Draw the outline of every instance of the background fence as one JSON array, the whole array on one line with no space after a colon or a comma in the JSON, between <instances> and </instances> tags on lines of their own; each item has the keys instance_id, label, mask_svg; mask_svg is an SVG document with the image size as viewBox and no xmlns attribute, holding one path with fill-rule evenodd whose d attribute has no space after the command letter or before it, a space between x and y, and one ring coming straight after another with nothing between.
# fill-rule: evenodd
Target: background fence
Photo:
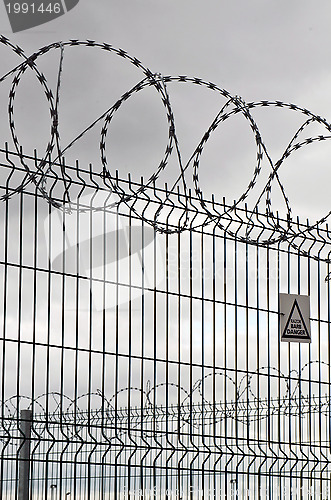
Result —
<instances>
[{"instance_id":1,"label":"background fence","mask_svg":"<svg viewBox=\"0 0 331 500\"><path fill-rule=\"evenodd\" d=\"M107 111L100 141L101 167L66 162L59 144L58 105L64 50L79 45L78 41L54 44L27 58L3 36L0 41L25 60L5 77L14 75L9 102L9 121L14 148L5 145L1 150L1 235L0 257L2 334L1 339L0 498L156 498L329 498L330 492L330 232L324 218L314 225L294 218L277 171L288 156L302 147L328 139L324 134L300 141L300 133L313 123L331 131L326 121L304 109L278 102L248 103L199 79L163 77L143 68L139 61L110 46L89 41L80 44L113 52L144 71L144 79ZM167 113L170 139L158 171L147 180L124 178L108 170L104 143L112 116L128 98L148 86L156 87ZM205 199L199 185L199 162L205 142L221 122L239 113L249 122L257 148L257 162L251 182L237 201ZM226 100L186 166L182 162L168 91L171 82L196 84L220 93ZM13 112L17 85L27 69L36 73L50 104L53 134L44 155L23 153L17 138ZM299 112L305 119L278 162L272 162L250 110L270 106ZM312 343L280 343L279 292L310 295ZM52 49L61 50L57 93L54 99L34 61ZM264 156L272 169L252 211L244 203L256 183ZM157 182L172 152L176 152L181 175L170 187ZM283 216L272 210L270 194L273 181L279 185L287 211ZM192 185L185 178L185 171L193 163ZM267 209L259 209L264 194Z\"/></svg>"}]
</instances>

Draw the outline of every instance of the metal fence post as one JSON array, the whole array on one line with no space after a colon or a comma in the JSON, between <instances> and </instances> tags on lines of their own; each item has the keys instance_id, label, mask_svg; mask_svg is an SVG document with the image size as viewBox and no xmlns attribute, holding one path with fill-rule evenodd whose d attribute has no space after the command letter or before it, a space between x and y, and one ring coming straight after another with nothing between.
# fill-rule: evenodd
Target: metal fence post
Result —
<instances>
[{"instance_id":1,"label":"metal fence post","mask_svg":"<svg viewBox=\"0 0 331 500\"><path fill-rule=\"evenodd\" d=\"M20 430L22 434L21 439L21 446L19 454L19 475L18 496L18 500L29 500L29 485L30 463L30 440L31 436L32 416L32 410L21 410L20 426Z\"/></svg>"}]
</instances>

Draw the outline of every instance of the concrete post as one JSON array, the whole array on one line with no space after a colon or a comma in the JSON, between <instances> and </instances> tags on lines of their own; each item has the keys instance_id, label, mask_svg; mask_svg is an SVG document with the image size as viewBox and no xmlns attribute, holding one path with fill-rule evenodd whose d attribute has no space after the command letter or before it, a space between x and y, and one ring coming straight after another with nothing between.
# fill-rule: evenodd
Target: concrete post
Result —
<instances>
[{"instance_id":1,"label":"concrete post","mask_svg":"<svg viewBox=\"0 0 331 500\"><path fill-rule=\"evenodd\" d=\"M30 464L30 440L31 436L32 416L32 410L22 410L21 413L20 423L21 439L21 445L19 455L19 473L18 496L18 500L29 500L29 486Z\"/></svg>"}]
</instances>

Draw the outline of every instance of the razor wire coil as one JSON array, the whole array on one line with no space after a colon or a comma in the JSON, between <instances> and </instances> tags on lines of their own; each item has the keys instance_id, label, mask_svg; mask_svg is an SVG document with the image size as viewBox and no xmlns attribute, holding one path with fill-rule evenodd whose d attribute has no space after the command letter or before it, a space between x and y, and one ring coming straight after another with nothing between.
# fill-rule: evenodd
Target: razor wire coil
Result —
<instances>
[{"instance_id":1,"label":"razor wire coil","mask_svg":"<svg viewBox=\"0 0 331 500\"><path fill-rule=\"evenodd\" d=\"M313 365L324 366L329 370L329 365L322 361L309 361L298 370L292 369L289 376L285 376L280 370L274 367L261 367L257 373L249 373L244 375L235 383L233 378L222 370L218 370L214 373L209 373L197 380L189 391L177 383L159 383L154 386L148 381L145 389L137 387L124 387L115 392L112 396L108 397L99 390L93 393L88 393L72 398L62 393L54 392L46 393L34 398L21 395L12 396L1 403L2 410L10 426L15 424L19 409L24 405L40 417L42 421L72 423L74 418L78 422L86 417L86 410L80 407L80 402L84 404L84 400L96 398L100 401L100 406L89 410L96 420L103 419L113 421L120 411L129 418L131 413L138 415L142 412L150 417L160 414L166 416L169 411L192 418L192 412L189 408L194 407L201 417L201 411L211 412L216 409L216 423L229 418L244 424L265 419L272 415L286 415L299 416L303 418L311 412L319 412L329 416L330 397L325 394L323 397L305 394L300 385L305 380L304 371L312 369ZM233 400L225 403L220 400L213 401L205 397L201 388L211 377L215 384L217 377L223 377L225 383L231 384L235 389L235 396ZM268 375L278 378L285 383L285 391L277 397L258 397L252 386L253 377L262 377ZM137 392L143 396L143 404L142 408L132 407L116 408L115 402L120 396L130 392ZM175 389L177 394L182 394L182 398L166 405L157 403L153 396L156 391L163 388L169 392L169 388ZM47 406L55 405L51 412L46 410L45 400L49 400ZM188 422L184 419L181 426Z\"/></svg>"},{"instance_id":2,"label":"razor wire coil","mask_svg":"<svg viewBox=\"0 0 331 500\"><path fill-rule=\"evenodd\" d=\"M202 209L207 216L206 224L213 222L221 229L233 236L231 231L223 221L241 205L255 186L262 167L262 158L267 158L271 171L267 181L259 196L252 214L264 196L268 221L274 228L274 233L258 243L268 245L284 241L291 242L299 233L295 227L289 200L277 172L283 164L292 154L300 149L316 142L325 141L331 138L331 125L327 120L303 107L281 101L268 101L246 102L240 97L231 95L228 91L219 87L215 84L195 77L181 76L163 76L148 69L135 57L130 56L125 50L118 49L107 43L99 43L93 40L80 41L76 39L53 43L41 48L30 56L26 56L23 49L4 36L0 36L0 42L24 60L0 78L0 83L12 77L8 106L9 126L13 142L21 164L27 173L27 179L13 192L5 194L1 199L6 199L25 188L27 184L33 182L46 201L57 208L69 211L73 210L68 189L70 178L64 164L64 154L98 123L103 121L99 146L103 177L106 186L119 196L117 204L126 203L136 215L162 233L181 232L193 227L188 218L186 171L191 168L195 193ZM66 49L80 47L97 49L117 55L136 67L143 73L143 79L126 92L109 108L63 148L61 144L59 114L60 93L63 71L63 64ZM153 87L157 91L166 113L168 125L168 140L163 157L155 171L144 184L135 190L126 191L116 182L108 167L106 140L110 132L110 126L115 114L126 100L147 87ZM199 180L201 157L208 140L220 125L237 114L242 114L247 121L254 136L257 151L256 162L251 180L240 197L221 214L211 209L204 197ZM176 131L174 114L167 85L169 82L191 84L203 87L220 94L226 101L205 133L188 161L184 164ZM15 111L15 101L17 89L28 68L32 70L39 81L48 103L51 122L50 137L44 155L36 166L36 172L32 172L25 159L23 148L16 131ZM174 152L176 153L180 174L171 189L170 194L181 182L184 192L184 217L180 217L176 228L167 228L159 222L159 216L169 196L159 202L159 206L153 219L148 218L134 206L138 196L146 193L147 188L154 185ZM287 108L304 116L305 120L293 136L279 160L274 163L269 154L257 124L250 111L260 107ZM38 69L37 62L39 58L53 50L60 50L60 58L55 96L52 91L43 72ZM46 176L56 162L60 164L63 187L63 204L56 201L46 187ZM271 195L273 182L278 182L286 207L286 224L281 225L273 210ZM326 133L300 140L300 134L312 123L319 123L326 129ZM254 225L252 221L247 227L246 234L239 237L240 241L256 243L256 239L251 235ZM330 214L331 210L314 224L309 225L303 232L308 233L326 221ZM50 161L49 157L55 152L56 157Z\"/></svg>"}]
</instances>

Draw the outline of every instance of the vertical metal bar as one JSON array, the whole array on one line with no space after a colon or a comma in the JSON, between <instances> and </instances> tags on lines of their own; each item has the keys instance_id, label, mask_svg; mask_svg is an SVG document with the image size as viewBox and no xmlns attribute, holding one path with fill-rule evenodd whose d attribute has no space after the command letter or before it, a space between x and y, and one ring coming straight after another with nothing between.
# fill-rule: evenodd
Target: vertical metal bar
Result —
<instances>
[{"instance_id":1,"label":"vertical metal bar","mask_svg":"<svg viewBox=\"0 0 331 500\"><path fill-rule=\"evenodd\" d=\"M215 455L218 454L218 457L215 456L213 472L213 481L209 484L213 484L213 496L214 500L218 499L218 490L221 499L222 493L221 467L222 449L218 444L221 440L219 434L217 434L216 400L216 364L217 360L216 355L217 351L216 340L216 305L217 283L217 277L218 267L216 263L217 254L216 237L217 224L215 223L212 234L212 360L213 400L213 417L212 424L213 446ZM225 402L221 400L218 403L220 410L225 403ZM217 467L220 462L219 470L217 473ZM219 427L221 430L221 423L219 423ZM217 486L217 481L219 481L219 486Z\"/></svg>"},{"instance_id":2,"label":"vertical metal bar","mask_svg":"<svg viewBox=\"0 0 331 500\"><path fill-rule=\"evenodd\" d=\"M205 273L204 258L205 260L204 251L204 229L202 225L201 232L201 245L200 249L201 255L201 397L202 401L201 408L201 429L202 445L205 451L207 446L205 440L205 391L204 384L205 386L204 377L205 373L204 369L205 361ZM206 453L206 457L202 464L201 473L202 471L201 485L203 498L205 495L205 485L206 481L205 472L205 463L208 459L208 455Z\"/></svg>"},{"instance_id":3,"label":"vertical metal bar","mask_svg":"<svg viewBox=\"0 0 331 500\"><path fill-rule=\"evenodd\" d=\"M126 243L128 246L129 263L128 261L128 283L129 287L128 292L129 296L128 305L128 375L128 391L127 402L128 436L130 448L135 445L134 439L131 436L131 395L132 373L132 212L130 209L129 216L129 234L126 238ZM127 463L127 490L131 493L132 470L131 461L135 451L133 451L129 456ZM133 490L134 492L134 485Z\"/></svg>"},{"instance_id":4,"label":"vertical metal bar","mask_svg":"<svg viewBox=\"0 0 331 500\"><path fill-rule=\"evenodd\" d=\"M115 278L116 286L115 325L115 385L114 389L115 393L115 435L118 436L118 397L117 397L119 385L119 216L119 206L117 206L116 217L116 231L115 242L116 248L115 253L116 271ZM118 463L120 452L115 455L114 472L114 498L117 498L118 492L118 467L119 469Z\"/></svg>"},{"instance_id":5,"label":"vertical metal bar","mask_svg":"<svg viewBox=\"0 0 331 500\"><path fill-rule=\"evenodd\" d=\"M228 446L228 421L229 423L227 408L227 383L228 379L227 372L228 346L227 333L228 329L227 314L228 309L227 304L227 292L228 288L227 283L227 254L227 234L225 233L223 237L223 285L224 323L223 327L224 345L224 352L223 356L224 368L224 408L225 412L224 425L224 442L228 452L232 452L232 456L226 461L224 475L224 488L225 500L229 499L229 494L231 495L231 491L229 492L228 484L228 475L229 473L228 468L232 458L233 458L233 450L229 444ZM225 210L225 201L223 198L223 205ZM230 423L232 423L232 419L230 417ZM232 432L230 436L232 439ZM231 473L230 478L231 480Z\"/></svg>"},{"instance_id":6,"label":"vertical metal bar","mask_svg":"<svg viewBox=\"0 0 331 500\"><path fill-rule=\"evenodd\" d=\"M76 434L77 432L77 417L78 413L77 409L78 387L79 383L78 378L79 356L79 338L80 316L79 312L80 300L80 251L80 210L81 212L80 203L81 192L77 195L76 220L76 252L75 256L76 260L75 293L75 336L74 351L75 355L74 366L74 396L73 407L74 411L73 420L73 428ZM76 498L77 494L77 484L78 480L77 469L78 468L77 459L78 453L75 452L73 464L73 497ZM79 165L76 161L76 169L79 177Z\"/></svg>"},{"instance_id":7,"label":"vertical metal bar","mask_svg":"<svg viewBox=\"0 0 331 500\"><path fill-rule=\"evenodd\" d=\"M165 406L166 418L165 425L166 439L167 447L171 448L171 443L169 439L170 432L169 431L169 306L170 308L169 299L169 238L168 229L169 221L167 217L166 223L165 246L165 292L166 296L165 311L165 364L165 385L166 383ZM165 475L165 490L170 492L171 480L171 468L170 471L170 482L169 479L169 463L173 455L174 450L166 460Z\"/></svg>"},{"instance_id":8,"label":"vertical metal bar","mask_svg":"<svg viewBox=\"0 0 331 500\"><path fill-rule=\"evenodd\" d=\"M268 409L271 407L271 399L270 376L271 361L270 338L270 256L269 249L267 246L266 253L266 291L267 313L267 393ZM269 450L271 448L270 444L272 440L272 436L273 420L268 410L267 426L267 434L266 438L268 443ZM271 475L271 471L274 464L272 463L269 469L269 497L270 499L274 498L273 493L274 488L273 473ZM281 486L281 482L279 478L279 485L279 489Z\"/></svg>"},{"instance_id":9,"label":"vertical metal bar","mask_svg":"<svg viewBox=\"0 0 331 500\"><path fill-rule=\"evenodd\" d=\"M103 264L102 279L103 286L102 293L103 293L102 302L103 306L102 311L102 357L101 390L102 397L101 408L101 434L104 441L108 441L105 431L106 422L105 415L106 408L105 407L105 386L106 364L107 359L106 355L106 286L107 274L106 270L107 242L107 213L109 217L106 205L108 197L103 204L103 216L102 220L103 224L102 251L102 260ZM101 472L100 485L101 491L100 500L105 500L105 491L107 483L107 479L106 466L107 468L106 458L108 450L107 450L102 454L101 463Z\"/></svg>"},{"instance_id":10,"label":"vertical metal bar","mask_svg":"<svg viewBox=\"0 0 331 500\"><path fill-rule=\"evenodd\" d=\"M299 411L301 414L301 406L302 384L301 380L302 376L301 370L302 366L302 354L301 345L299 342L298 349L298 386L299 396L298 394L299 400ZM297 253L297 294L300 295L301 293L301 255L299 250ZM299 444L300 448L300 452L302 456L301 439L301 429L302 419L300 418L298 423L299 430L298 428L299 435L299 439L296 431L295 433L295 441ZM300 229L299 218L297 218L297 222L298 232ZM298 481L296 478L295 484L298 485ZM295 423L297 423L297 417L295 417Z\"/></svg>"},{"instance_id":11,"label":"vertical metal bar","mask_svg":"<svg viewBox=\"0 0 331 500\"><path fill-rule=\"evenodd\" d=\"M48 245L49 251L48 262L47 285L47 306L48 310L47 321L47 329L46 352L46 363L45 386L46 399L45 410L45 427L47 432L52 435L49 431L48 423L49 407L49 400L48 393L49 395L50 377L50 353L51 319L51 302L52 270L52 254L53 254L51 245L52 241L52 227L51 218L52 208L49 204L48 217ZM44 488L44 497L47 498L48 492L48 482L49 454L47 450L45 458Z\"/></svg>"},{"instance_id":12,"label":"vertical metal bar","mask_svg":"<svg viewBox=\"0 0 331 500\"><path fill-rule=\"evenodd\" d=\"M331 393L331 325L331 313L330 308L331 304L330 281L326 277L327 283L327 333L328 337L327 348L328 378L327 382L328 406L327 417L328 415L328 422L326 432L326 453L330 452L331 446L331 413L330 409ZM327 258L327 277L330 273L330 258L331 250L329 250ZM331 475L330 479L326 481L326 490L329 495L331 492ZM330 243L330 234L328 224L326 226L326 234L328 239L328 243Z\"/></svg>"},{"instance_id":13,"label":"vertical metal bar","mask_svg":"<svg viewBox=\"0 0 331 500\"><path fill-rule=\"evenodd\" d=\"M16 381L17 422L19 428L19 420L20 396L21 366L21 357L22 345L21 341L22 327L22 299L23 289L22 291L23 283L23 216L23 212L24 194L22 190L19 199L19 261L18 284L18 314L17 323L18 327L17 344L17 358ZM18 470L15 474L18 475Z\"/></svg>"},{"instance_id":14,"label":"vertical metal bar","mask_svg":"<svg viewBox=\"0 0 331 500\"><path fill-rule=\"evenodd\" d=\"M180 413L181 407L181 395L180 391L181 377L181 234L182 233L178 232L177 241L177 289L178 293L177 298L177 334L178 338L177 343L177 423L177 439L179 444L181 444L181 417ZM177 464L177 482L176 487L180 498L183 494L181 480L182 462L180 458Z\"/></svg>"},{"instance_id":15,"label":"vertical metal bar","mask_svg":"<svg viewBox=\"0 0 331 500\"><path fill-rule=\"evenodd\" d=\"M239 282L238 263L238 235L241 225L238 223L237 229L234 235L234 314L234 355L235 361L234 365L235 369L235 375L234 375L236 395L235 396L235 439L237 456L237 460L235 474L236 487L235 492L239 491L239 479L243 485L245 482L245 474L240 474L240 467L244 460L245 456L244 450L242 449L241 444L242 436L239 437L239 431L243 431L242 425L239 422L238 406L239 402L238 400L239 392L239 381L238 377L239 367L238 361L239 351L239 330L238 325L239 321L238 316L239 305L238 300L238 286ZM237 217L237 212L235 209L234 213ZM242 491L243 495L244 491Z\"/></svg>"},{"instance_id":16,"label":"vertical metal bar","mask_svg":"<svg viewBox=\"0 0 331 500\"><path fill-rule=\"evenodd\" d=\"M309 372L308 377L309 388L308 393L308 405L309 411L307 416L308 422L308 438L311 457L312 455L314 458L314 451L312 446L313 432L312 433L313 422L311 408L312 395L313 391L312 387L311 370L311 366L312 356L311 358L312 348L310 343L307 349L309 349L308 368ZM312 294L311 293L311 281L312 275L311 269L312 259L310 254L311 248L310 246L308 253L308 295ZM312 473L313 472L309 471L308 482L308 494L310 497L311 493L313 484L312 476ZM309 226L309 220L307 219L306 225Z\"/></svg>"},{"instance_id":17,"label":"vertical metal bar","mask_svg":"<svg viewBox=\"0 0 331 500\"><path fill-rule=\"evenodd\" d=\"M156 490L157 484L157 473L156 462L158 455L157 450L160 446L157 437L157 426L158 428L157 419L157 393L156 389L157 385L157 372L158 368L157 355L157 316L158 318L157 309L157 290L156 286L157 280L157 273L156 250L156 232L154 228L153 250L154 254L153 281L153 359L153 382L154 386L153 397L153 438L155 445L156 450L153 459L152 474L153 472L153 490L157 491Z\"/></svg>"},{"instance_id":18,"label":"vertical metal bar","mask_svg":"<svg viewBox=\"0 0 331 500\"><path fill-rule=\"evenodd\" d=\"M36 331L37 309L37 268L38 246L38 196L37 189L35 189L34 196L34 231L33 254L33 325L32 348L32 361L31 359L32 367L31 380L32 386L31 390L32 408L32 414L34 411L35 387L36 377ZM33 469L31 469L31 475L33 479ZM36 157L36 151L35 154Z\"/></svg>"},{"instance_id":19,"label":"vertical metal bar","mask_svg":"<svg viewBox=\"0 0 331 500\"><path fill-rule=\"evenodd\" d=\"M235 423L234 427L235 431L235 436L236 450L240 450L238 437L239 433L238 396L239 391L238 390L239 383L238 380L238 244L237 235L235 235L234 244L234 256L235 260L234 265L234 361L235 359L234 366L235 372L234 376L236 393L235 398ZM238 469L239 471L239 466L245 454L241 453L241 460L237 456L237 460L234 480L235 478L236 491L239 477Z\"/></svg>"},{"instance_id":20,"label":"vertical metal bar","mask_svg":"<svg viewBox=\"0 0 331 500\"><path fill-rule=\"evenodd\" d=\"M249 292L249 247L247 241L245 247L245 341L246 357L245 361L246 367L246 375L247 385L249 382L250 371L249 368L249 299L250 301ZM247 448L248 452L251 452L250 441L250 411L249 402L250 394L247 389L246 396L246 410L247 414L246 419L246 438ZM250 485L251 484L250 477L250 468L252 463L254 463L254 457L248 464L246 471L247 476L246 485L246 493L249 497Z\"/></svg>"},{"instance_id":21,"label":"vertical metal bar","mask_svg":"<svg viewBox=\"0 0 331 500\"><path fill-rule=\"evenodd\" d=\"M318 254L317 267L317 295L318 305L317 303L318 321L318 393L319 401L323 400L322 399L321 370L321 363L323 363L322 356L321 333L321 262L320 255L323 248L325 244L325 240L320 234L317 227L317 233L319 238L323 238L324 242L323 246L319 248ZM322 447L322 424L321 411L318 414L318 430L319 454L320 458L324 461L327 457L323 456ZM319 494L320 499L322 500L322 473L321 471L319 485L320 489ZM317 477L315 482L317 484ZM315 421L314 424L315 427Z\"/></svg>"},{"instance_id":22,"label":"vertical metal bar","mask_svg":"<svg viewBox=\"0 0 331 500\"><path fill-rule=\"evenodd\" d=\"M3 234L4 238L4 260L3 297L3 311L2 315L3 319L2 328L2 359L1 382L1 401L5 401L6 397L6 372L7 332L7 320L8 298L8 254L9 240L8 236L9 230L9 201L8 197L9 191L9 182L10 176L9 176L6 183L5 195L4 226ZM0 500L3 500L6 482L4 480L5 448L3 447L1 454L0 479ZM6 428L4 424L5 420L5 405L1 404L1 428L2 432L6 432ZM6 155L8 160L8 146L6 142ZM7 439L10 435L7 429Z\"/></svg>"},{"instance_id":23,"label":"vertical metal bar","mask_svg":"<svg viewBox=\"0 0 331 500\"><path fill-rule=\"evenodd\" d=\"M65 349L65 306L66 284L66 258L67 230L66 224L67 222L66 211L63 209L63 221L62 244L62 259L61 282L61 336L60 359L60 399L59 408L60 412L59 419L59 431L60 439L62 440L66 439L63 427L63 419L64 379ZM59 463L56 465L59 467L59 471L57 489L60 498L62 497L63 469L63 451L60 455Z\"/></svg>"},{"instance_id":24,"label":"vertical metal bar","mask_svg":"<svg viewBox=\"0 0 331 500\"><path fill-rule=\"evenodd\" d=\"M190 368L189 383L189 392L190 396L189 405L190 412L189 425L189 442L192 448L194 447L194 440L193 433L194 435L193 409L193 400L192 391L194 382L193 379L193 275L194 271L193 267L194 263L193 256L193 231L191 230L189 235L190 239L189 248L190 269L189 278L190 283L189 288L189 356ZM193 500L194 486L194 477L192 455L190 454L189 476L188 489L189 496L190 500Z\"/></svg>"},{"instance_id":25,"label":"vertical metal bar","mask_svg":"<svg viewBox=\"0 0 331 500\"><path fill-rule=\"evenodd\" d=\"M259 311L260 305L260 248L258 245L256 248L256 292L256 323L257 327L256 331L257 353L256 363L257 373L257 417L258 419L256 429L256 438L259 445L259 450L261 454L263 451L261 447L261 428L260 424L261 420L260 416L261 416L260 402L261 402L260 386L261 382L260 367L260 315ZM262 499L262 489L261 476L262 466L266 461L266 455L263 460L261 460L258 468L257 483L257 499L260 500Z\"/></svg>"},{"instance_id":26,"label":"vertical metal bar","mask_svg":"<svg viewBox=\"0 0 331 500\"><path fill-rule=\"evenodd\" d=\"M144 371L145 335L145 250L144 252L145 244L145 232L144 219L141 222L141 231L142 249L141 253L142 257L142 271L141 278L142 284L141 307L141 344L140 349L141 349L140 372L140 432L140 439L145 445L144 436L144 376ZM144 455L140 462L139 486L140 494L138 498L143 499L144 483Z\"/></svg>"},{"instance_id":27,"label":"vertical metal bar","mask_svg":"<svg viewBox=\"0 0 331 500\"><path fill-rule=\"evenodd\" d=\"M30 468L30 447L31 437L32 415L32 411L27 409L28 410L22 410L20 416L20 420L21 444L19 454L19 472L18 495L18 500L29 500L29 490Z\"/></svg>"},{"instance_id":28,"label":"vertical metal bar","mask_svg":"<svg viewBox=\"0 0 331 500\"><path fill-rule=\"evenodd\" d=\"M292 391L292 354L291 343L289 342L287 347L288 369L288 384L289 389L288 414L288 424L287 428L288 432L288 455L287 459L292 458L291 454L292 450L292 401L291 397ZM287 252L287 273L288 287L287 293L291 294L292 284L291 259L291 247L288 243ZM292 500L292 469L290 466L289 476L290 492L289 491L290 500ZM286 467L283 474L284 480L286 477ZM284 481L284 490L286 485L285 479Z\"/></svg>"}]
</instances>

